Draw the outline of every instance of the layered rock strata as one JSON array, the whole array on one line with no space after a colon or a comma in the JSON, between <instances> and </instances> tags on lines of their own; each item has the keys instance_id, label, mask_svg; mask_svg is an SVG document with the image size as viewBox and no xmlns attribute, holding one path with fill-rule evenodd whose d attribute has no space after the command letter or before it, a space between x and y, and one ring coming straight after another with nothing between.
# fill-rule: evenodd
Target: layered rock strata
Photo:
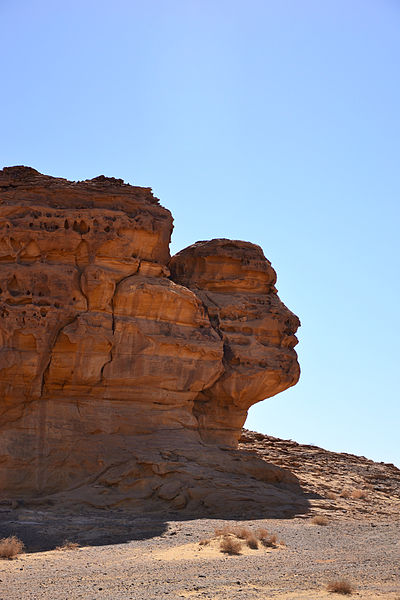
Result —
<instances>
[{"instance_id":1,"label":"layered rock strata","mask_svg":"<svg viewBox=\"0 0 400 600\"><path fill-rule=\"evenodd\" d=\"M295 384L299 376L294 334L300 322L279 300L275 288L276 274L258 246L249 243L222 239L196 243L170 259L171 213L160 206L150 189L131 186L118 179L101 177L79 183L46 176L28 167L9 167L0 172L0 489L3 497L34 498L58 494L104 506L123 502L151 507L165 504L179 508L198 504L211 507L228 481L217 483L214 469L225 463L226 473L235 479L240 471L252 478L255 470L263 484L296 485L291 475L278 469L249 465L248 457L222 453L220 446L234 447L250 406ZM242 498L244 479L237 487ZM276 504L284 503L275 490ZM235 462L243 463L242 472Z\"/></svg>"},{"instance_id":2,"label":"layered rock strata","mask_svg":"<svg viewBox=\"0 0 400 600\"><path fill-rule=\"evenodd\" d=\"M297 343L295 333L300 324L299 319L280 301L275 287L276 273L259 246L246 242L223 239L198 242L175 255L170 262L171 276L176 282L189 288L201 299L212 325L223 343L223 372L215 382L202 390L195 399L194 410L202 438L207 441L236 444L250 406L280 392L297 383L300 372L294 347Z\"/></svg>"}]
</instances>

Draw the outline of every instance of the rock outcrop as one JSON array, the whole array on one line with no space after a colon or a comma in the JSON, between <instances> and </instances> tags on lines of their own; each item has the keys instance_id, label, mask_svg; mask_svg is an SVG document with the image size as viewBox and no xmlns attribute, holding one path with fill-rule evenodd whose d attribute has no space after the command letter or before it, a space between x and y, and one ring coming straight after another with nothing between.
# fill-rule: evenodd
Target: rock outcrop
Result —
<instances>
[{"instance_id":1,"label":"rock outcrop","mask_svg":"<svg viewBox=\"0 0 400 600\"><path fill-rule=\"evenodd\" d=\"M241 474L232 502L250 494L252 501L265 501L265 485L275 485L269 505L283 506L296 480L289 472L250 460L246 453L224 452L219 448L235 447L250 406L295 384L300 374L294 347L299 321L277 297L275 272L259 247L251 243L221 239L197 243L169 259L172 216L154 197L150 189L131 186L118 179L102 177L76 183L43 175L28 167L9 167L0 172L0 430L0 487L3 498L43 498L56 494L74 501L106 506L122 503L156 508L165 504L176 508L200 505L210 509L223 499L224 491ZM264 488L255 490L251 480L260 480Z\"/></svg>"},{"instance_id":2,"label":"rock outcrop","mask_svg":"<svg viewBox=\"0 0 400 600\"><path fill-rule=\"evenodd\" d=\"M213 327L224 343L223 372L213 384L206 387L195 397L194 411L202 438L207 441L236 443L250 406L288 388L297 382L300 374L296 354L293 349L297 342L295 333L300 324L298 318L286 308L279 298L275 287L276 273L259 246L246 242L219 239L203 242L198 242L175 255L170 262L171 275L176 282L192 290L203 303Z\"/></svg>"}]
</instances>

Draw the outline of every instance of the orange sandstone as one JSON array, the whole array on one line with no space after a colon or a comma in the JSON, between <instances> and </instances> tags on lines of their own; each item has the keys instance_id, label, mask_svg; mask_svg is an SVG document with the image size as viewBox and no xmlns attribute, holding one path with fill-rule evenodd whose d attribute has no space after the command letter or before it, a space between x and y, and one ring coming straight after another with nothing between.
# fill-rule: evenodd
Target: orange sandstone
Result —
<instances>
[{"instance_id":1,"label":"orange sandstone","mask_svg":"<svg viewBox=\"0 0 400 600\"><path fill-rule=\"evenodd\" d=\"M276 274L258 245L222 239L196 243L170 259L169 246L173 218L148 189L128 185L117 179L101 177L79 183L46 176L28 167L9 167L0 172L0 429L0 487L3 498L41 498L57 494L81 502L107 506L118 504L183 507L201 505L211 509L224 485L210 475L214 463L225 462L226 472L235 473L234 459L218 450L221 445L235 447L250 406L295 384L300 374L294 347L299 320L281 303L275 288ZM261 468L260 480L295 485L293 476L275 467L246 466L249 477Z\"/></svg>"}]
</instances>

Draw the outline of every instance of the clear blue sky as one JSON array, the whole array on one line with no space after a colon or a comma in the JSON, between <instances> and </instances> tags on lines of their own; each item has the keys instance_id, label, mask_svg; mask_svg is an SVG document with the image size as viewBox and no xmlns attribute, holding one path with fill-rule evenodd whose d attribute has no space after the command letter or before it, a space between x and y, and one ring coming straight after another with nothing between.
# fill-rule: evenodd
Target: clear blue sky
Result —
<instances>
[{"instance_id":1,"label":"clear blue sky","mask_svg":"<svg viewBox=\"0 0 400 600\"><path fill-rule=\"evenodd\" d=\"M396 0L117 0L105 2L101 0L0 0L1 96L0 165L26 164L53 176L83 179L103 174L122 178L133 184L150 186L175 217L172 253L198 240L222 236L259 243L277 271L280 298L302 319L298 352L303 374L297 386L252 408L246 426L273 435L400 464L399 354L400 42L400 3Z\"/></svg>"}]
</instances>

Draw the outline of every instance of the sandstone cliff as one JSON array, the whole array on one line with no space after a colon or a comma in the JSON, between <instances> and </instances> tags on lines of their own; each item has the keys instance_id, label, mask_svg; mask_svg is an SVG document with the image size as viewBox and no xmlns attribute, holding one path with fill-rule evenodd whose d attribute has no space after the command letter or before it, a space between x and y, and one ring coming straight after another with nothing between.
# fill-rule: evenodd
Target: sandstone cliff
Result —
<instances>
[{"instance_id":1,"label":"sandstone cliff","mask_svg":"<svg viewBox=\"0 0 400 600\"><path fill-rule=\"evenodd\" d=\"M299 320L281 303L275 288L276 274L260 248L250 243L223 239L198 242L169 259L172 214L161 206L149 189L131 186L118 179L101 177L79 183L46 176L28 167L9 167L0 172L0 429L0 487L3 498L44 498L58 493L75 501L107 506L123 503L146 507L201 505L209 508L224 499L224 491L237 478L232 503L244 497L261 502L269 495L264 485L275 485L273 492L269 491L271 507L285 505L296 480L289 472L251 460L244 452L221 452L220 447L235 447L250 406L295 384L300 374L294 347Z\"/></svg>"}]
</instances>

